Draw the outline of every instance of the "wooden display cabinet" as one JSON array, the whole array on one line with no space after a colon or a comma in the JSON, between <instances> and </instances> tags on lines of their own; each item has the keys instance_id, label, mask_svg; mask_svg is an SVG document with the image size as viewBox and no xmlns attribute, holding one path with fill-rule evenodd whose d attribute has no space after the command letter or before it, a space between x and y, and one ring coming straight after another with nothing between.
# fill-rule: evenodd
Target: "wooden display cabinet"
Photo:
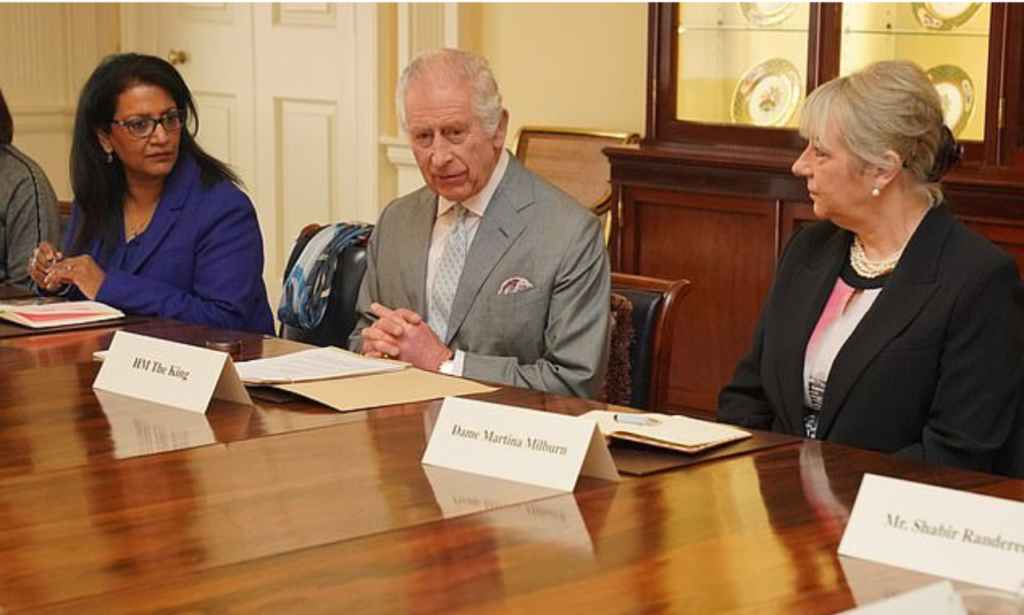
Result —
<instances>
[{"instance_id":1,"label":"wooden display cabinet","mask_svg":"<svg viewBox=\"0 0 1024 615\"><path fill-rule=\"evenodd\" d=\"M714 416L718 394L746 350L773 276L778 255L795 228L814 219L804 181L792 176L790 168L805 144L795 129L800 102L787 114L772 105L789 105L793 90L765 93L764 73L776 82L780 63L771 63L767 73L757 67L781 56L800 73L796 87L790 66L781 82L797 89L800 101L818 85L884 56L912 59L941 76L963 63L974 87L955 85L961 115L968 101L973 108L958 137L966 144L965 161L947 175L943 187L956 216L1015 256L1024 268L1024 114L1021 61L1024 54L1024 5L995 3L976 6L971 16L940 16L938 27L926 27L912 11L932 10L926 3L797 5L780 23L775 15L748 15L762 7L778 11L779 3L736 3L705 6L688 22L687 5L652 3L649 10L648 103L646 135L638 148L608 148L613 182L622 197L614 212L610 247L614 270L657 277L690 279L694 285L680 310L666 411L695 411ZM753 76L754 88L742 89L743 81ZM707 95L691 96L688 85ZM752 67L736 75L737 66Z\"/></svg>"}]
</instances>

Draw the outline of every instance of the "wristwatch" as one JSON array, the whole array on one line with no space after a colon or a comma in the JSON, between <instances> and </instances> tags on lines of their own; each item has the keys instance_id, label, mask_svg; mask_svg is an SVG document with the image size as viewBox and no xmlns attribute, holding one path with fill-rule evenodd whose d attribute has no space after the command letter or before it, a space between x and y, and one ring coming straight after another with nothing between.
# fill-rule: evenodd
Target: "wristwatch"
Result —
<instances>
[{"instance_id":1,"label":"wristwatch","mask_svg":"<svg viewBox=\"0 0 1024 615\"><path fill-rule=\"evenodd\" d=\"M455 375L455 360L447 360L442 362L439 366L438 371L443 374L450 375Z\"/></svg>"}]
</instances>

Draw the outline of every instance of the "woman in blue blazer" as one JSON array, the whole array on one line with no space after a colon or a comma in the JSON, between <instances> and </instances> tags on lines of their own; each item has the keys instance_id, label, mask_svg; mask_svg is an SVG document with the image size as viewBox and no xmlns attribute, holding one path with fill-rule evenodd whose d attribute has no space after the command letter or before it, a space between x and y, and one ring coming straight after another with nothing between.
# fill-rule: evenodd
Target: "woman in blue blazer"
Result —
<instances>
[{"instance_id":1,"label":"woman in blue blazer","mask_svg":"<svg viewBox=\"0 0 1024 615\"><path fill-rule=\"evenodd\" d=\"M123 53L105 58L82 89L77 112L71 158L72 179L75 201L63 255L44 242L38 248L31 262L32 278L42 291L98 300L132 314L159 316L221 327L273 334L273 321L262 278L263 244L254 207L238 186L238 177L224 164L206 153L194 139L198 122L192 95L176 69L160 58Z\"/></svg>"},{"instance_id":2,"label":"woman in blue blazer","mask_svg":"<svg viewBox=\"0 0 1024 615\"><path fill-rule=\"evenodd\" d=\"M929 462L990 471L1020 411L1019 397L1024 370L1024 307L1019 274L1014 259L956 221L943 201L938 179L960 153L948 128L944 127L940 100L924 72L910 62L881 62L821 86L806 99L799 130L809 143L792 170L806 180L818 222L798 232L784 251L750 351L720 395L718 420L754 428L769 429L922 459Z\"/></svg>"}]
</instances>

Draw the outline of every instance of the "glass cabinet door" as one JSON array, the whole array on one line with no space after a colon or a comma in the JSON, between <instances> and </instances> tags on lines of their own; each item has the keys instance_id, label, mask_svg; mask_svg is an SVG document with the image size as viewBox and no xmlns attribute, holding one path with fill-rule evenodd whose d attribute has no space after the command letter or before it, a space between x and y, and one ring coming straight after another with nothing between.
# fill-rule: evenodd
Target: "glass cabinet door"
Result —
<instances>
[{"instance_id":1,"label":"glass cabinet door","mask_svg":"<svg viewBox=\"0 0 1024 615\"><path fill-rule=\"evenodd\" d=\"M990 3L893 3L845 3L842 10L839 75L846 75L876 61L890 59L904 59L913 61L925 69L940 95L947 124L960 141L980 141L984 140L986 96L989 68L989 40L991 9Z\"/></svg>"},{"instance_id":2,"label":"glass cabinet door","mask_svg":"<svg viewBox=\"0 0 1024 615\"><path fill-rule=\"evenodd\" d=\"M798 116L798 108L805 94L807 78L810 5L806 3L684 3L679 6L677 27L678 59L676 118L684 121L766 127L795 127Z\"/></svg>"},{"instance_id":3,"label":"glass cabinet door","mask_svg":"<svg viewBox=\"0 0 1024 615\"><path fill-rule=\"evenodd\" d=\"M1004 106L1014 114L1024 103L1017 72L1020 59L1012 52L1024 46L1013 33L1024 27L1024 12L1011 5L984 3L718 3L652 3L651 90L647 141L695 146L726 146L735 152L772 149L798 151L804 145L794 130L798 123L801 105L813 88L837 76L849 74L876 60L905 58L919 64L929 75L941 97L948 126L967 147L965 164L998 164L1024 158L1024 111L1005 120L1000 111ZM1006 100L987 101L997 90Z\"/></svg>"}]
</instances>

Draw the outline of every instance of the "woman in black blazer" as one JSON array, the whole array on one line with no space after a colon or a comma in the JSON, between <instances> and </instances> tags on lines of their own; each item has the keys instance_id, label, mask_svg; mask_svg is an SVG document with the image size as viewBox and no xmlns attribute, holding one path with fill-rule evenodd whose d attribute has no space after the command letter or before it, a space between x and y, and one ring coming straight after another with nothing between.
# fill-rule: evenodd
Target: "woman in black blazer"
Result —
<instances>
[{"instance_id":1,"label":"woman in black blazer","mask_svg":"<svg viewBox=\"0 0 1024 615\"><path fill-rule=\"evenodd\" d=\"M799 128L809 144L792 168L795 175L806 178L815 214L824 221L805 227L787 244L749 352L719 397L718 420L748 427L778 431L923 459L928 462L991 471L995 453L1004 446L1020 408L1019 397L1024 374L1024 299L1017 265L1011 257L955 220L944 202L938 181L960 151L944 122L939 97L923 71L911 62L880 62L819 87L806 99Z\"/></svg>"}]
</instances>

